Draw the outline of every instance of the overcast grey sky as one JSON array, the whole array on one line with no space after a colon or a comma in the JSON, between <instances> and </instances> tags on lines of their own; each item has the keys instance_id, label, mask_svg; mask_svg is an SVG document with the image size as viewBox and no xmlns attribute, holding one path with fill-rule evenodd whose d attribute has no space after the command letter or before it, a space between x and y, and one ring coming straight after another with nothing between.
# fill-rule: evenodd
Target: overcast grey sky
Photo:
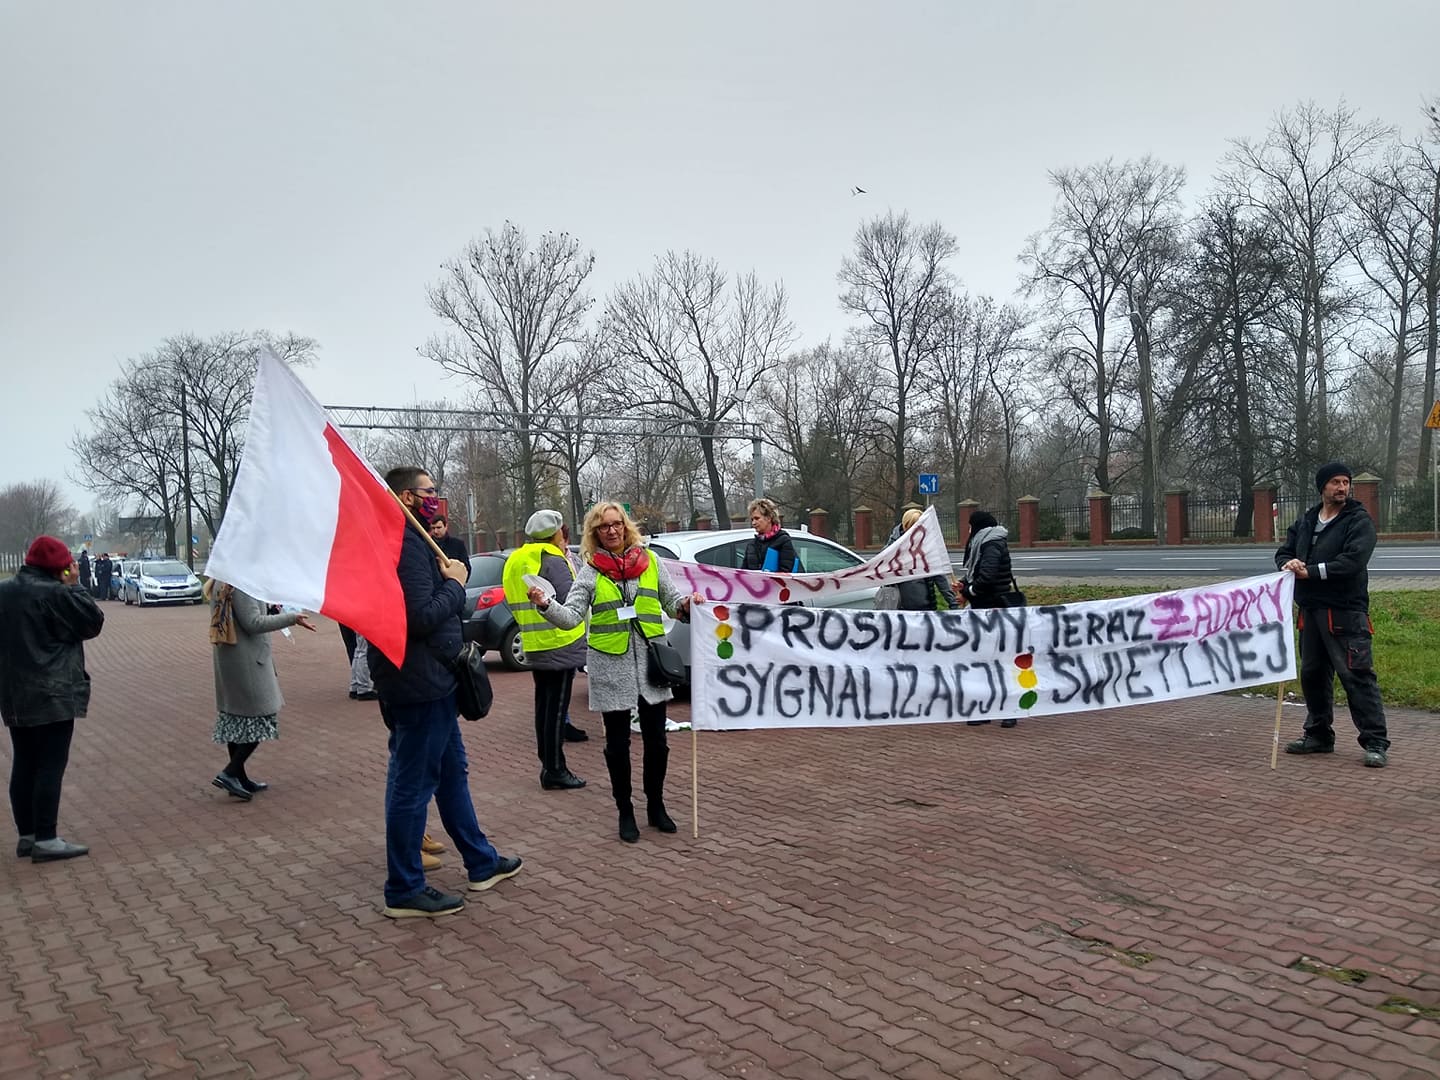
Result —
<instances>
[{"instance_id":1,"label":"overcast grey sky","mask_svg":"<svg viewBox=\"0 0 1440 1080\"><path fill-rule=\"evenodd\" d=\"M1432 2L1002 2L624 2L506 3L283 0L49 3L0 0L0 376L0 486L73 469L66 443L120 364L174 333L266 328L315 336L323 350L305 380L326 404L386 404L463 392L414 351L438 326L423 297L440 264L485 228L511 219L531 231L568 230L596 252L596 298L668 248L692 248L730 268L784 281L805 344L844 334L834 275L861 218L892 208L944 223L960 240L954 269L968 288L1007 297L1018 283L1017 251L1049 216L1049 168L1147 154L1188 167L1193 194L1204 190L1230 137L1263 135L1272 113L1307 97L1331 107L1342 95L1363 114L1416 131L1421 100L1440 91L1440 5ZM93 500L67 484L78 506Z\"/></svg>"}]
</instances>

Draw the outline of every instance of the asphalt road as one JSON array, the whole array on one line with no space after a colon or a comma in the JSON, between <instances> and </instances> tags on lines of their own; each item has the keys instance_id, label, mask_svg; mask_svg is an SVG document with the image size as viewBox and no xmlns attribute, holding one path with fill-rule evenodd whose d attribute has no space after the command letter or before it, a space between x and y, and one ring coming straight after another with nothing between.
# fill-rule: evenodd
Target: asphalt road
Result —
<instances>
[{"instance_id":1,"label":"asphalt road","mask_svg":"<svg viewBox=\"0 0 1440 1080\"><path fill-rule=\"evenodd\" d=\"M1017 576L1092 579L1133 579L1142 580L1196 576L1219 579L1238 578L1274 572L1274 544L1164 547L1116 547L1045 549L1011 548L1012 563ZM1389 543L1378 546L1369 567L1372 582L1393 578L1431 578L1440 583L1440 544Z\"/></svg>"}]
</instances>

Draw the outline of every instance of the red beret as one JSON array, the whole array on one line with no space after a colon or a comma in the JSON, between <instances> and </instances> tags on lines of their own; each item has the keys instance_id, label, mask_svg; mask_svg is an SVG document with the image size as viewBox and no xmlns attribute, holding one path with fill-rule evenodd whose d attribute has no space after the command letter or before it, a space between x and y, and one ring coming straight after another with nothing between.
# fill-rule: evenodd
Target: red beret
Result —
<instances>
[{"instance_id":1,"label":"red beret","mask_svg":"<svg viewBox=\"0 0 1440 1080\"><path fill-rule=\"evenodd\" d=\"M25 558L25 565L52 572L68 568L75 558L66 544L53 536L41 535L30 545Z\"/></svg>"}]
</instances>

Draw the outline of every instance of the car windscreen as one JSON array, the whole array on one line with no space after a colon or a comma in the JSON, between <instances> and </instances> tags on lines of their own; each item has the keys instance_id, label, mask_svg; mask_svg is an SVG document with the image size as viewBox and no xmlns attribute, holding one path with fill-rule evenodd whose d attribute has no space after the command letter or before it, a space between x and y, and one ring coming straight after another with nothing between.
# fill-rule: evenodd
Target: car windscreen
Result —
<instances>
[{"instance_id":1,"label":"car windscreen","mask_svg":"<svg viewBox=\"0 0 1440 1080\"><path fill-rule=\"evenodd\" d=\"M677 559L676 553L664 545L652 541L648 547L662 558L673 560Z\"/></svg>"},{"instance_id":2,"label":"car windscreen","mask_svg":"<svg viewBox=\"0 0 1440 1080\"><path fill-rule=\"evenodd\" d=\"M185 564L178 561L159 561L142 563L139 570L143 576L154 577L182 577L190 575L189 569Z\"/></svg>"}]
</instances>

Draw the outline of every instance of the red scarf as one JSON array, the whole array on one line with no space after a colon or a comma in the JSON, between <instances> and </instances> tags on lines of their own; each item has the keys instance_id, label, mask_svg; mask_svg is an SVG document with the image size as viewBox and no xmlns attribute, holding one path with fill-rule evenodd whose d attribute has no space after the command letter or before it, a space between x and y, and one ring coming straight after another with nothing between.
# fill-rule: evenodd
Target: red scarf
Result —
<instances>
[{"instance_id":1,"label":"red scarf","mask_svg":"<svg viewBox=\"0 0 1440 1080\"><path fill-rule=\"evenodd\" d=\"M777 524L771 527L768 532L757 534L761 540L767 541L775 537L781 530L781 526Z\"/></svg>"},{"instance_id":2,"label":"red scarf","mask_svg":"<svg viewBox=\"0 0 1440 1080\"><path fill-rule=\"evenodd\" d=\"M591 557L591 563L598 572L617 582L638 579L649 566L649 558L647 550L639 546L629 548L620 555L616 555L606 550L597 550Z\"/></svg>"}]
</instances>

